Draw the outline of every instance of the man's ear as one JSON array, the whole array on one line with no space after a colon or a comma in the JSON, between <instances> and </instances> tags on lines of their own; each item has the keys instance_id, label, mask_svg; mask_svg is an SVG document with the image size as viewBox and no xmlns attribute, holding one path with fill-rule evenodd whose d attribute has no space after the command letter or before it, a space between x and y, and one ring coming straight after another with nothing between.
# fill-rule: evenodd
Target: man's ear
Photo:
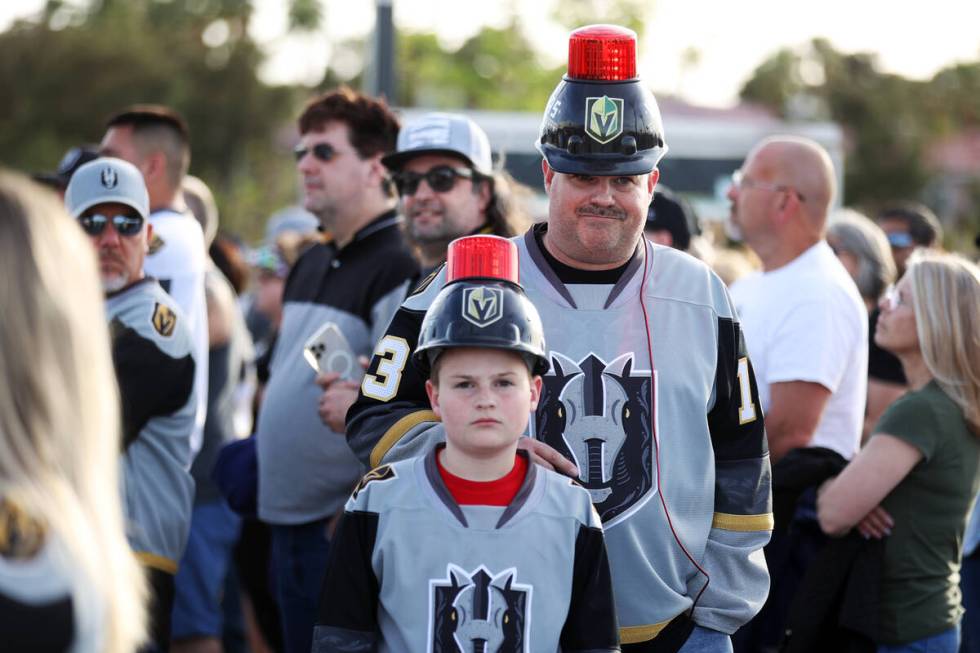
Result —
<instances>
[{"instance_id":1,"label":"man's ear","mask_svg":"<svg viewBox=\"0 0 980 653\"><path fill-rule=\"evenodd\" d=\"M146 230L145 253L149 253L150 243L152 242L153 234L153 226L147 218L146 223Z\"/></svg>"},{"instance_id":2,"label":"man's ear","mask_svg":"<svg viewBox=\"0 0 980 653\"><path fill-rule=\"evenodd\" d=\"M388 170L381 162L382 154L380 153L369 158L369 181L371 186L376 186L381 187L388 175Z\"/></svg>"},{"instance_id":3,"label":"man's ear","mask_svg":"<svg viewBox=\"0 0 980 653\"><path fill-rule=\"evenodd\" d=\"M555 173L548 164L546 159L542 158L542 170L544 178L544 182L545 192L550 194L550 189Z\"/></svg>"},{"instance_id":4,"label":"man's ear","mask_svg":"<svg viewBox=\"0 0 980 653\"><path fill-rule=\"evenodd\" d=\"M658 168L656 168L648 175L648 192L652 197L655 187L659 180L660 172Z\"/></svg>"},{"instance_id":5,"label":"man's ear","mask_svg":"<svg viewBox=\"0 0 980 653\"><path fill-rule=\"evenodd\" d=\"M433 411L441 420L441 410L439 406L439 393L438 386L430 379L425 382L426 393L429 399Z\"/></svg>"},{"instance_id":6,"label":"man's ear","mask_svg":"<svg viewBox=\"0 0 980 653\"><path fill-rule=\"evenodd\" d=\"M166 176L167 162L166 155L161 151L156 151L150 153L144 157L139 167L147 183L148 187L159 178Z\"/></svg>"},{"instance_id":7,"label":"man's ear","mask_svg":"<svg viewBox=\"0 0 980 653\"><path fill-rule=\"evenodd\" d=\"M531 397L531 405L530 407L532 412L537 409L543 384L542 377L539 375L534 375L531 379L530 387Z\"/></svg>"}]
</instances>

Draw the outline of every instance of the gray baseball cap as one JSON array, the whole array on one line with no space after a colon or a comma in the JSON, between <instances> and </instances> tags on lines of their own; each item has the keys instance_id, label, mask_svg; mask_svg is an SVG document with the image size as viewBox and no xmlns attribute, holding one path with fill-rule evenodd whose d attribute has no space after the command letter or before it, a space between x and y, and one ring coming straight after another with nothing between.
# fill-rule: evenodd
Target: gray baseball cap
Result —
<instances>
[{"instance_id":1,"label":"gray baseball cap","mask_svg":"<svg viewBox=\"0 0 980 653\"><path fill-rule=\"evenodd\" d=\"M65 204L70 215L75 219L89 208L98 204L109 203L119 203L132 207L146 220L149 213L149 202L148 193L141 173L135 166L121 159L105 157L90 162L78 168L72 176L65 194Z\"/></svg>"},{"instance_id":2,"label":"gray baseball cap","mask_svg":"<svg viewBox=\"0 0 980 653\"><path fill-rule=\"evenodd\" d=\"M464 115L444 113L430 113L402 127L398 135L396 152L383 157L382 163L392 171L397 171L411 158L424 154L445 154L459 156L468 162L476 172L488 176L492 174L491 150L487 134L474 122Z\"/></svg>"}]
</instances>

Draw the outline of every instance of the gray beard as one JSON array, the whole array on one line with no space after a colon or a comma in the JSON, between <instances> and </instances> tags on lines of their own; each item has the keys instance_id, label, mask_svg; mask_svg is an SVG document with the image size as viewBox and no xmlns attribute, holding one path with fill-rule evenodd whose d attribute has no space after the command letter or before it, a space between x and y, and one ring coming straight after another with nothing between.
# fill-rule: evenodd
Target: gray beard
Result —
<instances>
[{"instance_id":1,"label":"gray beard","mask_svg":"<svg viewBox=\"0 0 980 653\"><path fill-rule=\"evenodd\" d=\"M124 288L128 283L128 279L122 275L117 275L112 277L103 277L101 279L104 292L108 294L111 293L116 292Z\"/></svg>"}]
</instances>

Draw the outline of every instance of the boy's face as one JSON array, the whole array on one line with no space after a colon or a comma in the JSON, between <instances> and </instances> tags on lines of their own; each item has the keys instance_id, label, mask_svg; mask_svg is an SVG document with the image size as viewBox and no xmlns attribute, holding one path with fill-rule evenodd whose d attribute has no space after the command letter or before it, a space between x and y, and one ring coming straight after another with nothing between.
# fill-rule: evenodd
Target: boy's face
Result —
<instances>
[{"instance_id":1,"label":"boy's face","mask_svg":"<svg viewBox=\"0 0 980 653\"><path fill-rule=\"evenodd\" d=\"M440 357L436 371L438 379L427 381L426 388L433 410L441 419L446 429L448 445L469 456L483 458L506 452L513 447L526 428L530 414L537 407L542 383L540 376L531 377L526 364L520 355L513 352L491 349L460 348L446 350Z\"/></svg>"}]
</instances>

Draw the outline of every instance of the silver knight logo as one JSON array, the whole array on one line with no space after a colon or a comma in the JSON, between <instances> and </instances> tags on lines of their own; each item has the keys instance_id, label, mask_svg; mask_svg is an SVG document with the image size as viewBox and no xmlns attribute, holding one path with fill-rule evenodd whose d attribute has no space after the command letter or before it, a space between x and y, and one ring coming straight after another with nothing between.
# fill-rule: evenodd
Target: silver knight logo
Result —
<instances>
[{"instance_id":1,"label":"silver knight logo","mask_svg":"<svg viewBox=\"0 0 980 653\"><path fill-rule=\"evenodd\" d=\"M503 295L501 289L480 286L465 289L463 300L463 318L475 325L482 328L494 323L502 317L503 311Z\"/></svg>"},{"instance_id":2,"label":"silver knight logo","mask_svg":"<svg viewBox=\"0 0 980 653\"><path fill-rule=\"evenodd\" d=\"M620 135L623 130L623 115L624 101L620 98L611 98L607 96L586 98L586 120L585 131L593 139L602 144L608 143Z\"/></svg>"}]
</instances>

